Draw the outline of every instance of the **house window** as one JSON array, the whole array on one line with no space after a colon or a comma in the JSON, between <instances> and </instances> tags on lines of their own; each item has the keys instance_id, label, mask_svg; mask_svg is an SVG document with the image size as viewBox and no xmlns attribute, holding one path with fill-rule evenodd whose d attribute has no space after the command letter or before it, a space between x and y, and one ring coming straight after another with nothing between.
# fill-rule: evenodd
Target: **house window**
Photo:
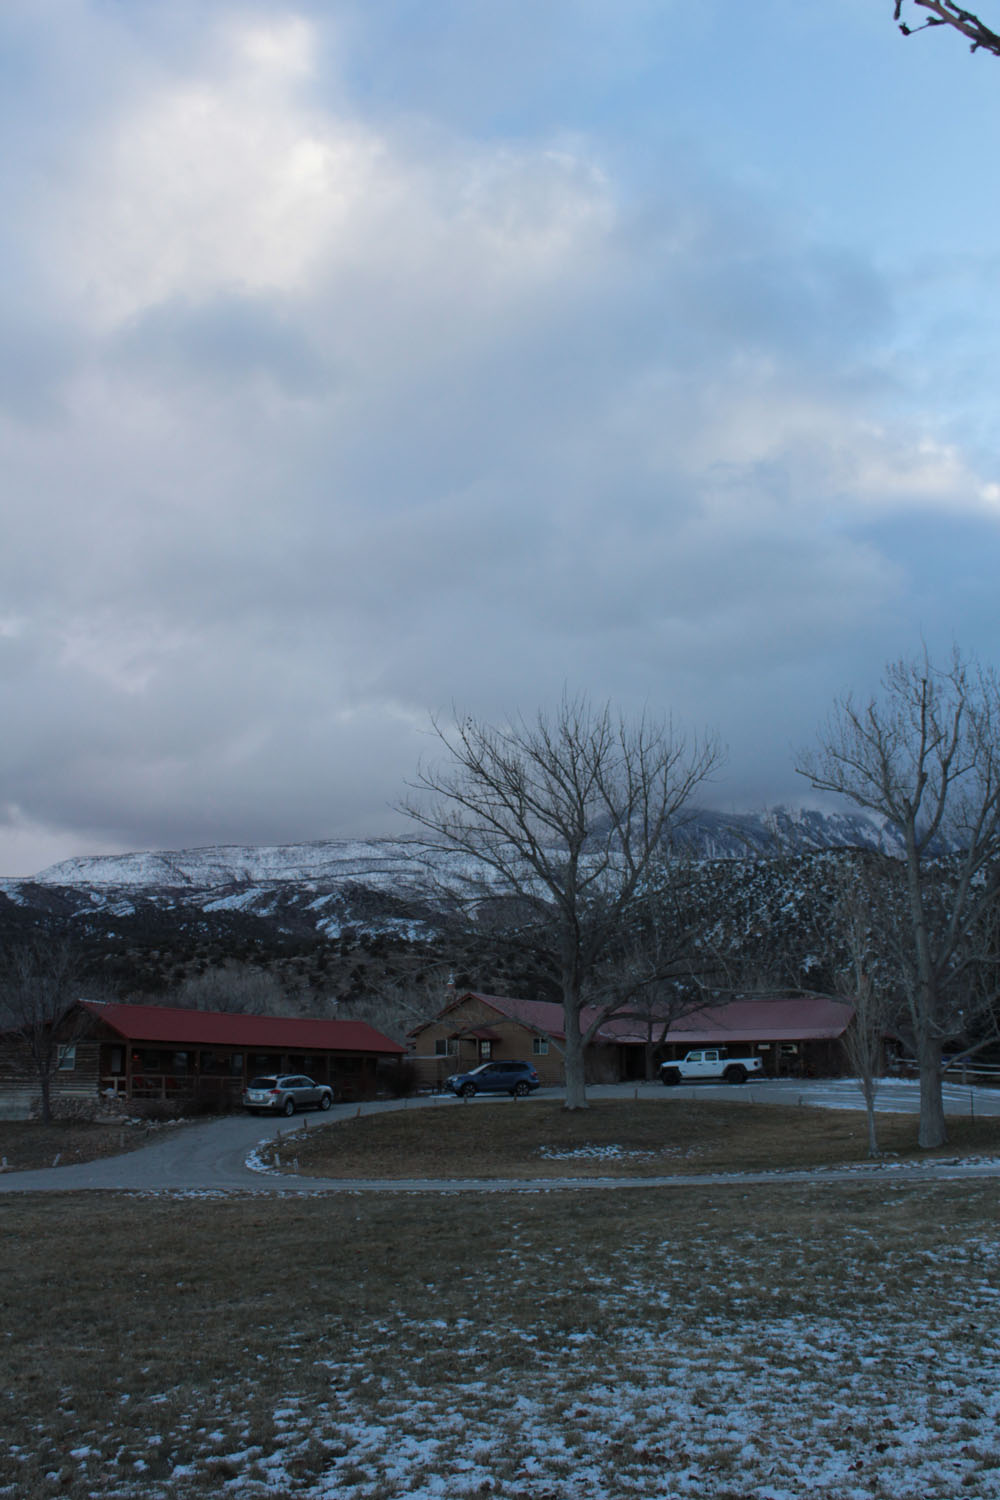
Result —
<instances>
[{"instance_id":1,"label":"house window","mask_svg":"<svg viewBox=\"0 0 1000 1500\"><path fill-rule=\"evenodd\" d=\"M479 1041L479 1055L481 1059L489 1059L492 1055L492 1041L484 1039Z\"/></svg>"},{"instance_id":2,"label":"house window","mask_svg":"<svg viewBox=\"0 0 1000 1500\"><path fill-rule=\"evenodd\" d=\"M454 1039L448 1038L439 1038L435 1040L435 1056L445 1056L454 1055L457 1050L457 1045Z\"/></svg>"},{"instance_id":3,"label":"house window","mask_svg":"<svg viewBox=\"0 0 1000 1500\"><path fill-rule=\"evenodd\" d=\"M75 1069L76 1049L76 1043L62 1044L58 1046L58 1071L71 1071Z\"/></svg>"},{"instance_id":4,"label":"house window","mask_svg":"<svg viewBox=\"0 0 1000 1500\"><path fill-rule=\"evenodd\" d=\"M547 1056L549 1051L549 1039L535 1036L532 1042L532 1053L536 1056Z\"/></svg>"}]
</instances>

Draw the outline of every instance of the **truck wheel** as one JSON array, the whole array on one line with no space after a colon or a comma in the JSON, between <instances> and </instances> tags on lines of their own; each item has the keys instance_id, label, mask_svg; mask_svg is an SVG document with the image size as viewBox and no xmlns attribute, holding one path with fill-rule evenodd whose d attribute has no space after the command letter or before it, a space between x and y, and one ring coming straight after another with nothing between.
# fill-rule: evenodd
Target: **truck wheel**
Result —
<instances>
[{"instance_id":1,"label":"truck wheel","mask_svg":"<svg viewBox=\"0 0 1000 1500\"><path fill-rule=\"evenodd\" d=\"M678 1069L674 1068L668 1068L661 1071L661 1081L666 1086L677 1086L681 1081L681 1075Z\"/></svg>"},{"instance_id":2,"label":"truck wheel","mask_svg":"<svg viewBox=\"0 0 1000 1500\"><path fill-rule=\"evenodd\" d=\"M737 1085L745 1083L748 1075L745 1068L741 1066L735 1066L725 1069L724 1077L727 1082L731 1084Z\"/></svg>"}]
</instances>

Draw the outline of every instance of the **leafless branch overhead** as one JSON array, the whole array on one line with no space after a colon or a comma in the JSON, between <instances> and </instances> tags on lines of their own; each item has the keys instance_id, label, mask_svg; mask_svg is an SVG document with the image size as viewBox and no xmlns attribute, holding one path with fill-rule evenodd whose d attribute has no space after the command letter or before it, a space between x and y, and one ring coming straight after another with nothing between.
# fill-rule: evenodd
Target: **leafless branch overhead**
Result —
<instances>
[{"instance_id":1,"label":"leafless branch overhead","mask_svg":"<svg viewBox=\"0 0 1000 1500\"><path fill-rule=\"evenodd\" d=\"M899 24L900 31L907 36L931 27L948 26L959 32L969 40L971 51L984 50L1000 57L1000 35L989 28L974 14L960 7L951 0L912 0L912 4L920 9L931 13L921 26L911 27L902 20L904 0L894 0L894 18Z\"/></svg>"}]
</instances>

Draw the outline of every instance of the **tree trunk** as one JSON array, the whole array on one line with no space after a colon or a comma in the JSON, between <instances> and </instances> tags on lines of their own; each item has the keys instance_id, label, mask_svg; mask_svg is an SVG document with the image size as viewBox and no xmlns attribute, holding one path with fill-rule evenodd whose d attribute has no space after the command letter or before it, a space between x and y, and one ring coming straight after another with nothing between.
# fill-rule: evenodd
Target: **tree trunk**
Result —
<instances>
[{"instance_id":1,"label":"tree trunk","mask_svg":"<svg viewBox=\"0 0 1000 1500\"><path fill-rule=\"evenodd\" d=\"M567 999L564 1004L565 1051L564 1056L565 1080L565 1109L570 1110L587 1109L585 1077L584 1048L580 1028L579 1004Z\"/></svg>"},{"instance_id":2,"label":"tree trunk","mask_svg":"<svg viewBox=\"0 0 1000 1500\"><path fill-rule=\"evenodd\" d=\"M917 1052L920 1082L920 1116L918 1142L921 1149L930 1149L947 1143L947 1133L944 1114L941 1062L941 1042L937 1038L917 1037Z\"/></svg>"},{"instance_id":3,"label":"tree trunk","mask_svg":"<svg viewBox=\"0 0 1000 1500\"><path fill-rule=\"evenodd\" d=\"M868 1137L868 1156L873 1159L879 1156L875 1111L876 1088L871 1079L862 1083L866 1106Z\"/></svg>"},{"instance_id":4,"label":"tree trunk","mask_svg":"<svg viewBox=\"0 0 1000 1500\"><path fill-rule=\"evenodd\" d=\"M39 1074L40 1092L40 1112L41 1122L46 1124L51 1123L50 1076L47 1071L43 1070Z\"/></svg>"},{"instance_id":5,"label":"tree trunk","mask_svg":"<svg viewBox=\"0 0 1000 1500\"><path fill-rule=\"evenodd\" d=\"M874 1101L867 1106L868 1138L868 1152L869 1158L874 1159L880 1155L877 1134L874 1105Z\"/></svg>"}]
</instances>

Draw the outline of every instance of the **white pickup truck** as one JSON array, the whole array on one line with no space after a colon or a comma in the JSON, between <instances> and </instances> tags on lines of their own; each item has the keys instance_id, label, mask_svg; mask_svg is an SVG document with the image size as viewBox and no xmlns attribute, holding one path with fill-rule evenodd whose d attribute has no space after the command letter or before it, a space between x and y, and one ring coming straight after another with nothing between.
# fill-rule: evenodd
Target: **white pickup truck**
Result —
<instances>
[{"instance_id":1,"label":"white pickup truck","mask_svg":"<svg viewBox=\"0 0 1000 1500\"><path fill-rule=\"evenodd\" d=\"M668 1087L684 1082L705 1081L722 1081L732 1084L743 1084L750 1075L760 1075L764 1066L760 1057L751 1055L731 1055L726 1048L706 1048L688 1052L684 1058L664 1062L660 1069L661 1082Z\"/></svg>"}]
</instances>

